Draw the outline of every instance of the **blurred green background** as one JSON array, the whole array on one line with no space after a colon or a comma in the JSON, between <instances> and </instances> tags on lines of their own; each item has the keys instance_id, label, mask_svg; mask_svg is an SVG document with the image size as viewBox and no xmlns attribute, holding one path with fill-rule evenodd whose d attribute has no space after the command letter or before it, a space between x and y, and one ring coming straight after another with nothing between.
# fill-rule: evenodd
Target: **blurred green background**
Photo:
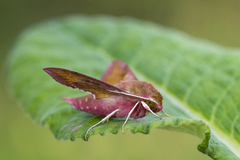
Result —
<instances>
[{"instance_id":1,"label":"blurred green background","mask_svg":"<svg viewBox=\"0 0 240 160\"><path fill-rule=\"evenodd\" d=\"M119 0L50 0L0 0L0 56L1 72L7 55L13 46L16 39L21 32L28 27L41 21L50 19L61 16L65 16L75 14L100 15L104 14L111 15L118 17L125 16L129 16L159 24L168 27L176 28L193 36L209 40L230 47L240 47L240 30L240 0L214 0L210 1L204 0L200 1L184 0L180 1L174 0L162 1L150 0L146 1L142 0L133 0L129 1ZM124 135L120 134L116 136L109 134L103 137L98 135L91 137L90 141L86 142L79 140L73 142L57 141L47 127L42 127L35 124L33 120L22 110L18 103L7 94L6 83L4 78L4 74L1 74L0 85L0 160L39 159L56 159L60 160L65 159L155 159L211 159L197 151L196 147L201 140L194 136L187 134L162 130L159 129L155 130L149 135L138 134L134 135L128 132Z\"/></svg>"}]
</instances>

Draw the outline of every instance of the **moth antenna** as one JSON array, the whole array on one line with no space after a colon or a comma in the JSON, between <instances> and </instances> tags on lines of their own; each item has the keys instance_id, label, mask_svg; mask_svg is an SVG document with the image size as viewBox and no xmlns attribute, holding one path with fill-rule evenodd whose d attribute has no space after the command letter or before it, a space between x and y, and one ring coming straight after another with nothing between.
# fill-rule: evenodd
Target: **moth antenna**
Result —
<instances>
[{"instance_id":1,"label":"moth antenna","mask_svg":"<svg viewBox=\"0 0 240 160\"><path fill-rule=\"evenodd\" d=\"M124 134L124 127L126 124L132 113L139 103L139 100L130 111L128 114L128 116L127 116L125 121L123 125L122 126L122 131Z\"/></svg>"},{"instance_id":2,"label":"moth antenna","mask_svg":"<svg viewBox=\"0 0 240 160\"><path fill-rule=\"evenodd\" d=\"M107 120L118 111L120 110L118 109L115 110L109 114L100 121L92 126L88 129L85 135L85 140L89 140L87 138L87 136L91 129L92 129L101 123L105 122Z\"/></svg>"},{"instance_id":3,"label":"moth antenna","mask_svg":"<svg viewBox=\"0 0 240 160\"><path fill-rule=\"evenodd\" d=\"M171 118L171 116L169 116L163 109L162 111L167 117Z\"/></svg>"},{"instance_id":4,"label":"moth antenna","mask_svg":"<svg viewBox=\"0 0 240 160\"><path fill-rule=\"evenodd\" d=\"M151 112L151 113L157 117L160 117L158 118L162 119L162 117L153 112L147 104L143 101L141 101L142 104L145 109Z\"/></svg>"}]
</instances>

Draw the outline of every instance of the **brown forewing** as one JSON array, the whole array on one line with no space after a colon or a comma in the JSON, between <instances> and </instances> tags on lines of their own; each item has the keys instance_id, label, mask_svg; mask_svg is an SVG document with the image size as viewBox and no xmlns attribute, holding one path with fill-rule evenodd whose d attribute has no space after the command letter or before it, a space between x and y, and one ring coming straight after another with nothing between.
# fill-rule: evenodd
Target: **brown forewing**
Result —
<instances>
[{"instance_id":1,"label":"brown forewing","mask_svg":"<svg viewBox=\"0 0 240 160\"><path fill-rule=\"evenodd\" d=\"M90 92L91 93L97 98L103 98L108 97L117 92L125 92L125 91L104 82L88 76L72 71L64 69L58 68L45 68L44 71L48 73L53 79L60 83L69 87L76 88L77 88L86 92Z\"/></svg>"}]
</instances>

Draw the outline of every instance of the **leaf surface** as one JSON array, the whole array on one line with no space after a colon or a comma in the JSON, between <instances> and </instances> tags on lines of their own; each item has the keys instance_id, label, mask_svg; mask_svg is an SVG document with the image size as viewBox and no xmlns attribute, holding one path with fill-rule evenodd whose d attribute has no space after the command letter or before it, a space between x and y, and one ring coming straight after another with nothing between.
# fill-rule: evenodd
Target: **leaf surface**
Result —
<instances>
[{"instance_id":1,"label":"leaf surface","mask_svg":"<svg viewBox=\"0 0 240 160\"><path fill-rule=\"evenodd\" d=\"M162 94L164 98L163 105L166 112L173 117L160 120L150 114L143 118L129 121L125 126L125 130L130 130L133 134L138 132L148 134L153 128L158 128L189 133L202 138L202 142L198 146L198 150L214 159L239 159L240 155L240 70L240 51L223 47L196 39L177 31L148 23L126 18L120 19L105 17L94 17L75 16L42 23L35 26L23 33L18 40L9 57L7 64L7 77L9 84L9 88L25 109L38 124L49 125L56 138L75 141L78 137L83 139L88 128L103 118L73 109L70 105L60 99L64 97L78 97L86 94L86 93L63 86L57 83L41 69L48 67L56 67L68 69L94 77L99 78L112 60L121 60L127 63L139 80L151 82ZM96 134L104 135L107 133L118 134L125 119L112 119L107 123L102 124L90 131L90 136Z\"/></svg>"}]
</instances>

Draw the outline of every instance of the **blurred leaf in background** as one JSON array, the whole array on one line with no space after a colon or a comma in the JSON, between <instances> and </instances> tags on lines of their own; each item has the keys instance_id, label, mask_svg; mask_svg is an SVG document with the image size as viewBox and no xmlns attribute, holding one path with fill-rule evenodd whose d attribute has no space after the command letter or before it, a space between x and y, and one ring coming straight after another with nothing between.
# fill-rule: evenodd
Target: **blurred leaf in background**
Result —
<instances>
[{"instance_id":1,"label":"blurred leaf in background","mask_svg":"<svg viewBox=\"0 0 240 160\"><path fill-rule=\"evenodd\" d=\"M118 1L62 1L8 1L4 0L0 2L0 11L1 29L0 34L1 64L3 64L6 56L17 36L22 30L28 26L44 19L48 19L56 16L60 16L77 13L96 14L108 14L118 16L130 16L155 22L168 26L180 29L198 37L206 38L225 45L240 47L238 37L240 36L238 30L240 23L238 16L239 14L239 1L213 1L209 2L182 1L180 4L175 1L162 2L152 1L132 1L128 2ZM150 136L126 134L124 136L120 134L118 136L108 135L105 137L95 136L87 143L80 141L74 143L70 142L56 141L50 133L48 129L44 129L35 125L31 120L24 115L22 110L17 107L17 103L12 99L7 98L3 78L1 78L1 89L0 124L1 129L0 140L0 159L80 159L94 159L98 158L103 159L116 159L116 154L119 159L125 158L126 159L134 158L145 159L151 157L151 159L192 159L198 157L200 160L209 158L200 153L196 150L196 146L201 140L195 137L186 134L163 131L154 131ZM146 152L145 146L151 150ZM153 153L159 153L157 158ZM165 137L163 140L158 137Z\"/></svg>"}]
</instances>

